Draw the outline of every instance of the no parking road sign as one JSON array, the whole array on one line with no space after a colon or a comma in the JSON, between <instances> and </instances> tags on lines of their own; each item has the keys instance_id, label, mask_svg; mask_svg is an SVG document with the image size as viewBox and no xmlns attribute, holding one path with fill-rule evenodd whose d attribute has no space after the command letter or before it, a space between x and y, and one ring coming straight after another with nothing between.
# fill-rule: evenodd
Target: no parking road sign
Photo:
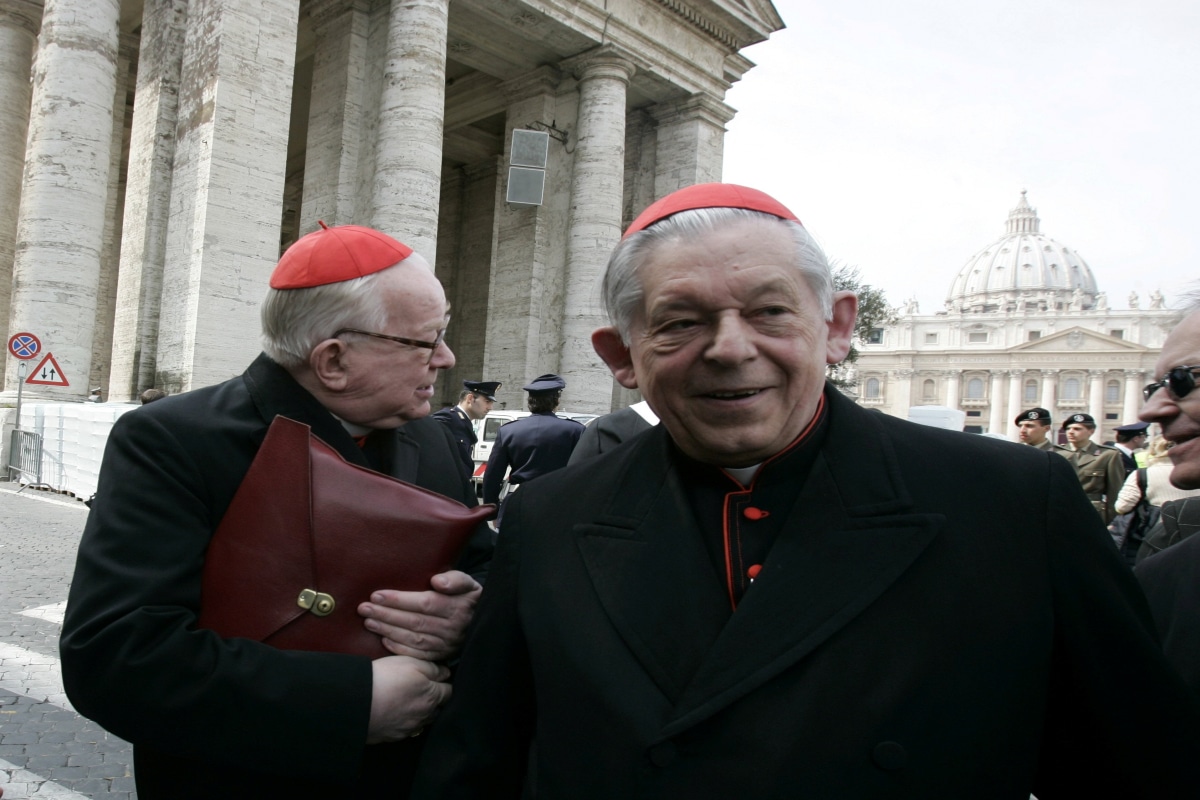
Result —
<instances>
[{"instance_id":1,"label":"no parking road sign","mask_svg":"<svg viewBox=\"0 0 1200 800\"><path fill-rule=\"evenodd\" d=\"M10 337L8 341L8 350L14 357L20 360L25 360L34 358L41 350L41 343L38 337L31 333L25 332L19 332Z\"/></svg>"}]
</instances>

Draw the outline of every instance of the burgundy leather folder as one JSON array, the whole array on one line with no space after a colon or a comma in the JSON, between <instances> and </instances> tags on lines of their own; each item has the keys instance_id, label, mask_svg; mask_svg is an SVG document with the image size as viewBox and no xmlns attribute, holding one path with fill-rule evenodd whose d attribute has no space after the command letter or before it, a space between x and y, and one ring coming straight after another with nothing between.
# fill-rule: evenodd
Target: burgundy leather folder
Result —
<instances>
[{"instance_id":1,"label":"burgundy leather folder","mask_svg":"<svg viewBox=\"0 0 1200 800\"><path fill-rule=\"evenodd\" d=\"M496 515L492 504L470 508L445 496L348 462L301 423L278 415L211 541L205 560L199 625L227 638L246 637L283 649L350 653L376 658L389 655L378 636L366 630L356 608L376 589L426 590L433 575L451 569L477 525Z\"/></svg>"}]
</instances>

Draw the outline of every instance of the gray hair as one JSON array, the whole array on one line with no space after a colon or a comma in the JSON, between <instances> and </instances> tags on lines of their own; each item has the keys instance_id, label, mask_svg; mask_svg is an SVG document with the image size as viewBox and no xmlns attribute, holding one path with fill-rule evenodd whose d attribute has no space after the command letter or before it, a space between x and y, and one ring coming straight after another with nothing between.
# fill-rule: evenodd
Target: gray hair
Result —
<instances>
[{"instance_id":1,"label":"gray hair","mask_svg":"<svg viewBox=\"0 0 1200 800\"><path fill-rule=\"evenodd\" d=\"M1180 299L1180 306L1185 315L1200 311L1200 283L1197 283L1184 294Z\"/></svg>"},{"instance_id":2,"label":"gray hair","mask_svg":"<svg viewBox=\"0 0 1200 800\"><path fill-rule=\"evenodd\" d=\"M261 307L262 341L263 350L272 359L285 368L297 368L306 364L314 347L344 327L351 327L378 330L386 327L389 320L381 280L394 266L384 270L350 280L313 287L296 289L269 289Z\"/></svg>"},{"instance_id":3,"label":"gray hair","mask_svg":"<svg viewBox=\"0 0 1200 800\"><path fill-rule=\"evenodd\" d=\"M763 220L787 226L796 246L796 266L817 300L826 320L832 320L833 279L827 257L806 229L798 222L782 219L766 213L739 208L704 208L680 212L635 233L619 243L610 257L602 285L602 300L604 309L624 342L628 344L633 322L643 300L643 287L637 273L658 247L673 241L686 240L745 220Z\"/></svg>"}]
</instances>

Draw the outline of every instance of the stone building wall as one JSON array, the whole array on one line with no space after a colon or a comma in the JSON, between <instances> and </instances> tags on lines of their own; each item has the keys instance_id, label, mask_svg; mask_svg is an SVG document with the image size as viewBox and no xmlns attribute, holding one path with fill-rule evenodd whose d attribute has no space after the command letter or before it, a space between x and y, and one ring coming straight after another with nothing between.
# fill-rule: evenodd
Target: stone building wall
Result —
<instances>
[{"instance_id":1,"label":"stone building wall","mask_svg":"<svg viewBox=\"0 0 1200 800\"><path fill-rule=\"evenodd\" d=\"M8 314L7 332L34 331L72 377L69 387L23 386L29 399L78 400L99 384L108 400L130 400L150 385L178 393L239 374L259 348L258 307L281 248L324 222L376 225L412 245L433 263L453 302L452 344L459 364L442 377L437 402L453 402L463 379L501 380L501 400L514 409L525 403L520 386L541 372L560 372L569 382L564 404L581 411L605 411L634 399L615 387L587 340L600 323L597 280L623 226L651 201L679 187L720 178L724 126L734 113L722 102L727 88L752 65L739 52L783 26L767 0L600 0L565 4L557 0L131 0L0 0L0 99L18 110L0 122L0 210L20 208L20 223L7 233L0 212L0 284L15 286L11 299L0 293L0 320ZM542 206L507 203L508 149L514 128L552 130ZM17 386L15 359L8 358L0 406L11 405ZM21 177L15 179L13 152L23 153Z\"/></svg>"}]
</instances>

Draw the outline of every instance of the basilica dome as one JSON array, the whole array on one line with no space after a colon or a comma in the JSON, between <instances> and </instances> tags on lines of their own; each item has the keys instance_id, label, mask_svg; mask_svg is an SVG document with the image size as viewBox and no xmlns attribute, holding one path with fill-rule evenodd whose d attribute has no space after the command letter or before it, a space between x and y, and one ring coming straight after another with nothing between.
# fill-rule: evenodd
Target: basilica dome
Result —
<instances>
[{"instance_id":1,"label":"basilica dome","mask_svg":"<svg viewBox=\"0 0 1200 800\"><path fill-rule=\"evenodd\" d=\"M950 312L969 313L1033 310L1080 310L1093 308L1097 300L1097 286L1091 269L1078 253L1041 233L1037 212L1027 203L1026 192L1022 190L1020 202L1008 215L1005 235L971 257L959 271L948 293L946 307Z\"/></svg>"}]
</instances>

